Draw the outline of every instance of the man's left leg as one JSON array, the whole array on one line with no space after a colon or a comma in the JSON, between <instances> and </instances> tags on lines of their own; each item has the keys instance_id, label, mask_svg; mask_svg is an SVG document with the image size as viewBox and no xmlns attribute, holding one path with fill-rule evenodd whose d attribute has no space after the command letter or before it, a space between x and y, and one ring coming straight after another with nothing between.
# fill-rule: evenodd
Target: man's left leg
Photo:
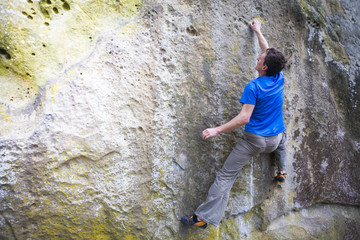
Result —
<instances>
[{"instance_id":1,"label":"man's left leg","mask_svg":"<svg viewBox=\"0 0 360 240\"><path fill-rule=\"evenodd\" d=\"M224 164L221 170L217 174L216 178L212 186L210 187L206 201L199 206L195 212L195 216L197 216L205 222L210 224L217 227L219 223L223 216L228 202L229 196L230 191L237 176L239 172L250 160L253 155L259 152L260 148L256 147L262 144L261 143L255 144L245 139L241 139L239 142L230 154Z\"/></svg>"}]
</instances>

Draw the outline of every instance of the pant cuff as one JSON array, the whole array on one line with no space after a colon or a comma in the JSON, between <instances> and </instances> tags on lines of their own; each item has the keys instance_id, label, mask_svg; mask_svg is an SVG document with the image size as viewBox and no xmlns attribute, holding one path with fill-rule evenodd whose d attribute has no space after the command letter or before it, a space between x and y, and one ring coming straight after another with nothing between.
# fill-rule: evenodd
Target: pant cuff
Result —
<instances>
[{"instance_id":1,"label":"pant cuff","mask_svg":"<svg viewBox=\"0 0 360 240\"><path fill-rule=\"evenodd\" d=\"M209 220L205 217L204 217L200 214L199 214L196 212L195 211L195 215L201 219L203 219L201 220L209 224L210 224L215 227L218 227L219 223L215 223Z\"/></svg>"}]
</instances>

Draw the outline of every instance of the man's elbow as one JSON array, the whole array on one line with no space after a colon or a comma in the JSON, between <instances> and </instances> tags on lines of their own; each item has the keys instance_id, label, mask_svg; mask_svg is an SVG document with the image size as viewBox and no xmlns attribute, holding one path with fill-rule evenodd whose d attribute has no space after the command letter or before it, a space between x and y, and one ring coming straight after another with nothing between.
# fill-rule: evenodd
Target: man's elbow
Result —
<instances>
[{"instance_id":1,"label":"man's elbow","mask_svg":"<svg viewBox=\"0 0 360 240\"><path fill-rule=\"evenodd\" d=\"M240 126L244 125L248 123L249 123L250 119L250 117L242 116L241 116L238 123Z\"/></svg>"}]
</instances>

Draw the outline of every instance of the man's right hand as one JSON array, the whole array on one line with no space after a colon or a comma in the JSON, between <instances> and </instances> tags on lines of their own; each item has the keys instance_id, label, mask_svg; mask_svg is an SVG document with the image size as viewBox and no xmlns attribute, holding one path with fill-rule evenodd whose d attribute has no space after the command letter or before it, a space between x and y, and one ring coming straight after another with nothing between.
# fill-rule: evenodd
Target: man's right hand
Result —
<instances>
[{"instance_id":1,"label":"man's right hand","mask_svg":"<svg viewBox=\"0 0 360 240\"><path fill-rule=\"evenodd\" d=\"M211 137L213 137L219 134L218 130L216 129L218 128L207 128L209 129L205 129L202 133L202 137L203 139L207 139Z\"/></svg>"}]
</instances>

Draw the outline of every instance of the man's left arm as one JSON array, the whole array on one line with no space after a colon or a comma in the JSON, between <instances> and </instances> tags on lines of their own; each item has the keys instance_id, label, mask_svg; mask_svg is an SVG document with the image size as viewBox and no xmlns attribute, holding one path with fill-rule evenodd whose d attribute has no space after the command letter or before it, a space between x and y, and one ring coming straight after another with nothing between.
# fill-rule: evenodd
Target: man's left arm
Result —
<instances>
[{"instance_id":1,"label":"man's left arm","mask_svg":"<svg viewBox=\"0 0 360 240\"><path fill-rule=\"evenodd\" d=\"M238 115L228 122L220 126L213 128L209 128L203 131L202 133L202 137L203 139L207 139L211 137L213 137L221 133L230 131L240 127L244 125L250 121L250 118L254 109L255 105L249 104L244 104L241 111L239 115Z\"/></svg>"},{"instance_id":2,"label":"man's left arm","mask_svg":"<svg viewBox=\"0 0 360 240\"><path fill-rule=\"evenodd\" d=\"M262 51L262 53L266 52L266 51L269 47L269 45L266 39L263 35L261 31L261 22L259 20L255 19L250 23L250 26L255 32L257 36L259 45Z\"/></svg>"}]
</instances>

